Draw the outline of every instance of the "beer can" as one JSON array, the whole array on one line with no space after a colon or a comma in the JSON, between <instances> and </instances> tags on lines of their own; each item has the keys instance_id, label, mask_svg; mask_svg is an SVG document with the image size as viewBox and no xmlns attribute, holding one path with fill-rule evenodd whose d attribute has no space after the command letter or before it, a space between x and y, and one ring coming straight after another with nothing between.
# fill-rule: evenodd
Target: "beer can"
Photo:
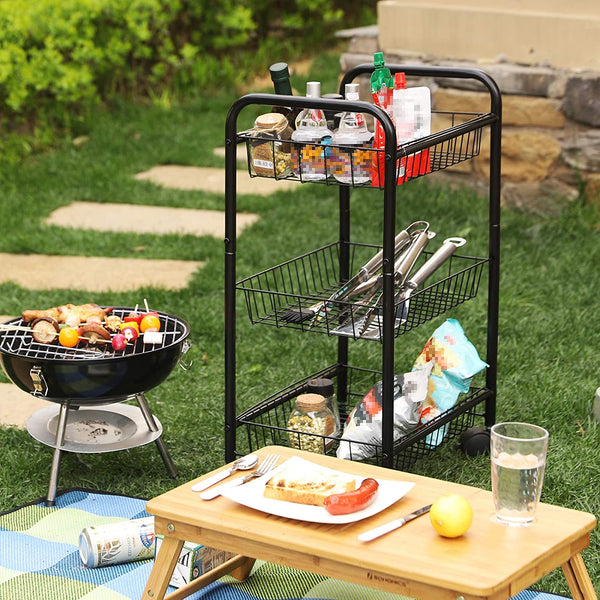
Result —
<instances>
[{"instance_id":1,"label":"beer can","mask_svg":"<svg viewBox=\"0 0 600 600\"><path fill-rule=\"evenodd\" d=\"M154 517L148 517L104 525L85 527L79 537L79 552L82 562L88 567L95 567L150 559L154 557L155 542Z\"/></svg>"}]
</instances>

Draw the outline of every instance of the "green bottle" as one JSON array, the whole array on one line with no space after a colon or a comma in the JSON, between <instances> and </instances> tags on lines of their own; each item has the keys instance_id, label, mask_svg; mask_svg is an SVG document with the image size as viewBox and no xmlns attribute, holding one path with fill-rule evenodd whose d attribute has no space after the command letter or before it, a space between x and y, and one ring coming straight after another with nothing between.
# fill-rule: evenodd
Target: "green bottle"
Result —
<instances>
[{"instance_id":1,"label":"green bottle","mask_svg":"<svg viewBox=\"0 0 600 600\"><path fill-rule=\"evenodd\" d=\"M275 93L279 95L285 95L292 96L293 94L291 86L288 65L285 63L281 62L271 65L269 69L274 88ZM276 105L272 108L272 112L280 113L285 115L291 128L295 129L295 122L300 109Z\"/></svg>"}]
</instances>

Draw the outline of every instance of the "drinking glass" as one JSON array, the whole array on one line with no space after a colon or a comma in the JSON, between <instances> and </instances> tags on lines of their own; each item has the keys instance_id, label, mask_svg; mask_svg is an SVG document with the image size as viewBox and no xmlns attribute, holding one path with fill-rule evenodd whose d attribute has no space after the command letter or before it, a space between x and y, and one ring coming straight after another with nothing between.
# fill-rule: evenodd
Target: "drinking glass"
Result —
<instances>
[{"instance_id":1,"label":"drinking glass","mask_svg":"<svg viewBox=\"0 0 600 600\"><path fill-rule=\"evenodd\" d=\"M517 422L507 422L494 425L491 429L491 461L492 491L497 520L504 524L515 526L528 526L534 521L536 508L541 494L546 458L548 439L548 432L540 426Z\"/></svg>"}]
</instances>

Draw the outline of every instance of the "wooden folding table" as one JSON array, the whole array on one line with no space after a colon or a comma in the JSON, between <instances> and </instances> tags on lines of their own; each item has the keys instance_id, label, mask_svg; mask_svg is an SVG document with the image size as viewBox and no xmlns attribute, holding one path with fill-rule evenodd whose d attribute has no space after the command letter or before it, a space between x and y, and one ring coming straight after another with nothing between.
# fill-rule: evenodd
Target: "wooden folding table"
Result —
<instances>
[{"instance_id":1,"label":"wooden folding table","mask_svg":"<svg viewBox=\"0 0 600 600\"><path fill-rule=\"evenodd\" d=\"M506 600L534 583L557 567L562 567L574 600L598 600L580 552L589 546L590 532L596 527L596 518L592 514L545 504L539 505L534 525L522 528L509 527L496 522L491 493L480 489L384 468L276 446L260 449L257 454L278 453L281 462L295 455L322 465L359 476L415 482L415 486L402 499L378 514L351 524L321 524L274 516L242 505L224 497L204 502L191 486L210 474L176 488L149 501L146 510L154 515L156 532L165 536L143 594L143 600L163 599L184 541L194 542L237 553L235 557L167 596L169 600L183 598L227 573L243 580L249 573L256 558L424 600L488 599ZM366 544L357 540L358 534L399 517L450 493L462 494L471 503L474 513L473 525L463 537L453 539L441 538L433 529L426 515L396 531Z\"/></svg>"}]
</instances>

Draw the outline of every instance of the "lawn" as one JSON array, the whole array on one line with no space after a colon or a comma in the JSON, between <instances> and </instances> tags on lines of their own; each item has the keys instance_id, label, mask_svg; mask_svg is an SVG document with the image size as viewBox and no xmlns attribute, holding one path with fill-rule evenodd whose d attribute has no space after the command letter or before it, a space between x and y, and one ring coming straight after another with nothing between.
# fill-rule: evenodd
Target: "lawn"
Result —
<instances>
[{"instance_id":1,"label":"lawn","mask_svg":"<svg viewBox=\"0 0 600 600\"><path fill-rule=\"evenodd\" d=\"M30 291L11 284L0 285L0 314L19 314L23 309L93 301L100 304L132 306L147 298L153 306L185 318L192 328L191 370L175 369L165 383L148 393L148 401L164 427L164 438L180 474L176 482L169 478L154 445L108 454L64 455L58 487L82 486L145 497L153 496L222 464L224 453L223 424L223 240L206 237L86 232L47 226L42 221L54 209L74 201L133 203L191 208L224 209L222 195L164 189L132 179L134 174L161 163L221 167L224 162L212 152L224 143L224 119L236 93L225 91L215 96L195 98L171 107L121 105L97 112L90 121L85 144L68 144L47 154L33 156L17 167L0 166L2 196L0 252L130 257L133 270L136 258L163 258L206 261L186 290L176 292L146 288L131 293L89 294L80 290ZM595 389L600 386L598 308L600 248L599 216L594 210L575 201L559 215L544 217L503 210L497 420L519 420L537 423L550 430L550 442L543 501L599 514L600 428L591 415ZM245 231L238 241L238 279L336 239L337 197L331 187L300 184L292 193L279 192L267 197L243 196L238 199L238 210L260 214L260 221ZM242 298L238 300L239 408L245 408L322 365L323 356L336 347L330 338L249 325ZM471 254L485 256L487 241L487 199L466 188L453 188L424 178L403 186L398 195L398 227L428 217L439 237L466 236ZM0 512L46 494L52 452L21 430L0 427ZM467 457L449 443L415 464L415 472L490 489L489 457ZM373 190L357 190L352 194L353 238L372 243L380 241L381 194ZM476 347L484 354L486 306L484 281L479 297L453 312ZM431 333L445 318L441 317L399 339L396 362L398 372L407 371ZM323 92L336 90L337 57L321 57L309 77L323 81ZM351 363L375 369L381 356L377 343L351 343ZM594 532L590 549L584 553L592 581L600 582L600 537ZM559 571L543 579L540 588L569 593ZM303 91L307 77L294 80L295 88ZM127 272L106 274L111 278L127 277ZM254 114L243 116L249 124Z\"/></svg>"}]
</instances>

